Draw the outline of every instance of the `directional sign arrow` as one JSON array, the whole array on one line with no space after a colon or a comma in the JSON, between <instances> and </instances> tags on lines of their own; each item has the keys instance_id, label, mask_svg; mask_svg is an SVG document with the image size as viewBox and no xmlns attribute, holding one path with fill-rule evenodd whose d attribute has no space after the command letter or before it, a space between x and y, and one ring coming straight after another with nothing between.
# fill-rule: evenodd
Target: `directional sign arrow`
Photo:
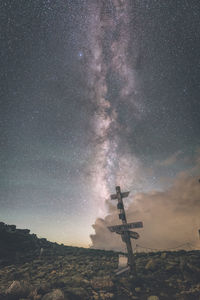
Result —
<instances>
[{"instance_id":1,"label":"directional sign arrow","mask_svg":"<svg viewBox=\"0 0 200 300\"><path fill-rule=\"evenodd\" d=\"M137 232L129 231L125 231L128 232L130 238L137 239L140 237L138 233ZM116 231L116 233L122 235L122 239L124 239L124 233L123 235L124 231Z\"/></svg>"},{"instance_id":2,"label":"directional sign arrow","mask_svg":"<svg viewBox=\"0 0 200 300\"><path fill-rule=\"evenodd\" d=\"M128 196L130 192L122 192L121 195L122 199L123 198L129 197ZM111 197L111 200L113 200L117 199L117 194L113 194L109 197Z\"/></svg>"},{"instance_id":3,"label":"directional sign arrow","mask_svg":"<svg viewBox=\"0 0 200 300\"><path fill-rule=\"evenodd\" d=\"M123 231L127 231L129 229L139 228L143 228L143 223L141 222L135 222L131 223L125 224L113 226L106 227L112 232L121 231L121 232Z\"/></svg>"},{"instance_id":4,"label":"directional sign arrow","mask_svg":"<svg viewBox=\"0 0 200 300\"><path fill-rule=\"evenodd\" d=\"M138 233L136 232L129 231L129 234L130 238L137 239L140 237Z\"/></svg>"}]
</instances>

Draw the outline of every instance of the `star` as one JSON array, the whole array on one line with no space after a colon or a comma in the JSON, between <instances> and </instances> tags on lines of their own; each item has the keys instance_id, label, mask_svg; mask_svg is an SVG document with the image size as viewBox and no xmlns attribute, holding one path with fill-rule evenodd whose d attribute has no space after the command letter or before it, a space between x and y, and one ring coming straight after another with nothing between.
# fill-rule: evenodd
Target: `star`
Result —
<instances>
[{"instance_id":1,"label":"star","mask_svg":"<svg viewBox=\"0 0 200 300\"><path fill-rule=\"evenodd\" d=\"M81 51L78 52L78 57L81 58L83 58L83 52Z\"/></svg>"}]
</instances>

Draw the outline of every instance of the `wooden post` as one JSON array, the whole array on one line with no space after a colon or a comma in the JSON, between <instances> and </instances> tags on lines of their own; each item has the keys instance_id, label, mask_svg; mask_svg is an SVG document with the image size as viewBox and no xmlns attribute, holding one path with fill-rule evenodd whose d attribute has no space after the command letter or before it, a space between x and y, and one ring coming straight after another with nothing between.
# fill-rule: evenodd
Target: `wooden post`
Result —
<instances>
[{"instance_id":1,"label":"wooden post","mask_svg":"<svg viewBox=\"0 0 200 300\"><path fill-rule=\"evenodd\" d=\"M121 235L122 239L126 244L127 251L128 255L128 264L131 270L132 271L136 272L136 268L133 253L130 236L128 231L123 231ZM125 226L127 223L127 221L122 198L123 196L122 192L121 194L120 186L117 186L116 189L116 193L118 201L118 206L117 206L120 212L119 217L122 221L122 222ZM125 192L124 194L126 194ZM129 192L128 193L129 195Z\"/></svg>"},{"instance_id":2,"label":"wooden post","mask_svg":"<svg viewBox=\"0 0 200 300\"><path fill-rule=\"evenodd\" d=\"M122 225L118 225L110 226L106 227L112 232L114 232L121 235L122 241L126 243L126 245L128 256L128 266L127 268L123 270L119 270L116 274L120 274L125 271L130 270L136 274L136 268L131 242L131 238L135 239L139 239L139 234L136 232L131 231L128 229L139 228L143 228L143 222L140 221L138 222L127 223L127 221L126 216L124 208L123 199L124 198L128 197L129 193L130 192L122 192L122 194L119 186L117 186L116 189L116 194L112 194L111 196L111 200L118 200L117 208L119 209L119 217L122 221Z\"/></svg>"}]
</instances>

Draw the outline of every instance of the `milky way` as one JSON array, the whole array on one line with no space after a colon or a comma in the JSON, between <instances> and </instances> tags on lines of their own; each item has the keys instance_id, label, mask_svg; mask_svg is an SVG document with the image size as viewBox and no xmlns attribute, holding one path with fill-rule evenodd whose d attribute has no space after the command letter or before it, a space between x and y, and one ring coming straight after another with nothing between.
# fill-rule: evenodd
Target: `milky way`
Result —
<instances>
[{"instance_id":1,"label":"milky way","mask_svg":"<svg viewBox=\"0 0 200 300\"><path fill-rule=\"evenodd\" d=\"M136 91L136 75L132 66L129 62L129 52L130 30L129 1L111 1L107 2L102 1L100 4L94 3L89 7L89 16L90 22L88 30L88 37L90 48L90 53L88 65L88 83L90 90L90 98L96 105L96 110L95 115L92 121L94 126L95 142L94 157L92 163L92 168L96 170L93 174L93 184L95 193L99 203L99 214L105 213L104 201L107 199L112 188L119 183L124 184L123 178L133 165L129 163L127 154L122 155L119 148L121 141L120 136L124 134L118 120L118 116L119 112L116 111L116 106L120 101L124 106L132 104L131 110L136 112L136 102L133 95ZM115 96L114 103L110 99L109 94L109 90L114 83L119 85ZM132 178L137 165L136 159L131 157L135 164L135 168L132 169ZM124 144L124 154L127 150L127 145Z\"/></svg>"}]
</instances>

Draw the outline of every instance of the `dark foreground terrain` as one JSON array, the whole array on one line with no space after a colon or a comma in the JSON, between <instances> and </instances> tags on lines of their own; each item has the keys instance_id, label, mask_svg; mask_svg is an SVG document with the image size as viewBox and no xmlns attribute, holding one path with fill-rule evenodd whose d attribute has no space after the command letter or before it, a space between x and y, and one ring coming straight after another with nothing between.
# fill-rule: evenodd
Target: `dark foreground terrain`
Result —
<instances>
[{"instance_id":1,"label":"dark foreground terrain","mask_svg":"<svg viewBox=\"0 0 200 300\"><path fill-rule=\"evenodd\" d=\"M127 273L116 277L114 271L117 267L118 257L117 253L109 251L96 250L64 246L49 242L44 239L39 239L34 235L29 234L29 230L17 230L14 225L13 227L0 223L0 299L42 300L99 299L131 299L152 300L177 299L182 300L189 299L200 300L200 251L189 251L146 253L139 253L135 255L137 270L137 276Z\"/></svg>"}]
</instances>

